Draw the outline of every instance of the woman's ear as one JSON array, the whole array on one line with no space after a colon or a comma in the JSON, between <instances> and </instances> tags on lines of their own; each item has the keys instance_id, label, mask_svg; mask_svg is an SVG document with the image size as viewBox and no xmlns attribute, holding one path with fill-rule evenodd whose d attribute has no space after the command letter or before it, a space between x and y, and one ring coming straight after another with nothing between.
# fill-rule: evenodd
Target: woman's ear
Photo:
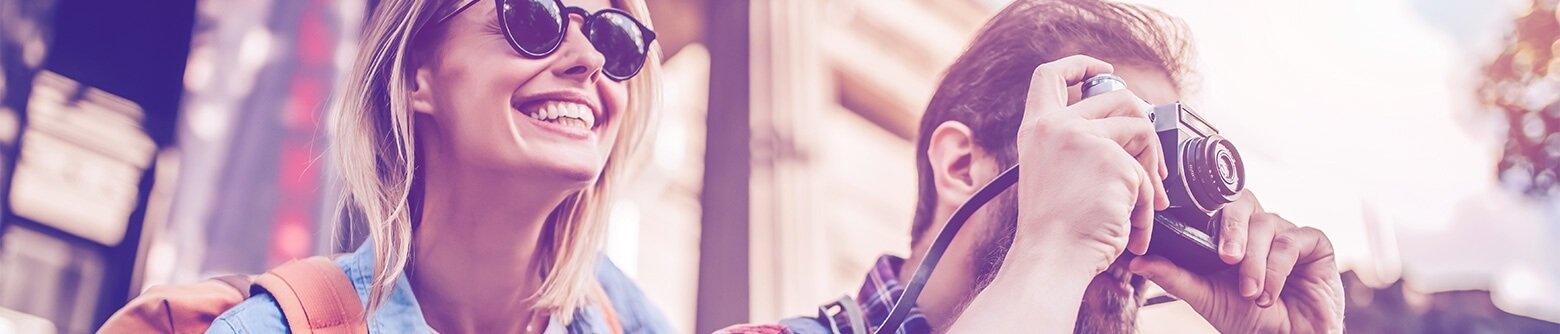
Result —
<instances>
[{"instance_id":1,"label":"woman's ear","mask_svg":"<svg viewBox=\"0 0 1560 334\"><path fill-rule=\"evenodd\" d=\"M947 121L940 124L931 134L927 152L930 164L933 183L937 196L938 206L958 206L970 198L978 188L972 170L976 149L972 131L967 125L957 121Z\"/></svg>"},{"instance_id":2,"label":"woman's ear","mask_svg":"<svg viewBox=\"0 0 1560 334\"><path fill-rule=\"evenodd\" d=\"M432 74L429 66L423 65L415 68L413 75L413 81L411 89L410 104L412 110L416 113L432 114L434 109L433 99L433 95L431 91L431 82Z\"/></svg>"}]
</instances>

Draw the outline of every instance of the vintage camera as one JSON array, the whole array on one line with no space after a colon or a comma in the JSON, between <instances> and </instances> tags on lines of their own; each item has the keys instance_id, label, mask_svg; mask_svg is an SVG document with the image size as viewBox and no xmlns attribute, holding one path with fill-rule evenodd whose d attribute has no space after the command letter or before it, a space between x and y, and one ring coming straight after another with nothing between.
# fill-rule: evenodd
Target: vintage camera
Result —
<instances>
[{"instance_id":1,"label":"vintage camera","mask_svg":"<svg viewBox=\"0 0 1560 334\"><path fill-rule=\"evenodd\" d=\"M1244 167L1239 153L1233 144L1219 135L1218 131L1190 109L1179 103L1154 106L1148 116L1153 123L1162 145L1169 176L1163 181L1170 200L1170 207L1154 215L1155 224L1148 254L1160 255L1191 271L1205 274L1229 267L1218 256L1223 206L1238 199L1245 185ZM1084 98L1127 88L1126 83L1117 76L1102 73L1083 82L1082 89Z\"/></svg>"}]
</instances>

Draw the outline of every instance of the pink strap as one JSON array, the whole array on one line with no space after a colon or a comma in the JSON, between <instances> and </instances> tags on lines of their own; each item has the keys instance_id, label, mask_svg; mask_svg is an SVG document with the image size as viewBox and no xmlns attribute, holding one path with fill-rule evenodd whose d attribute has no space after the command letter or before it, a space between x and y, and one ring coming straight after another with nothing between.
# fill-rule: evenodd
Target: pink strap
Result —
<instances>
[{"instance_id":1,"label":"pink strap","mask_svg":"<svg viewBox=\"0 0 1560 334\"><path fill-rule=\"evenodd\" d=\"M296 333L317 333L324 334L347 333L368 333L367 327L361 302L349 279L340 267L327 258L317 256L306 259L291 261L256 278L255 283L271 294L280 306L291 330Z\"/></svg>"}]
</instances>

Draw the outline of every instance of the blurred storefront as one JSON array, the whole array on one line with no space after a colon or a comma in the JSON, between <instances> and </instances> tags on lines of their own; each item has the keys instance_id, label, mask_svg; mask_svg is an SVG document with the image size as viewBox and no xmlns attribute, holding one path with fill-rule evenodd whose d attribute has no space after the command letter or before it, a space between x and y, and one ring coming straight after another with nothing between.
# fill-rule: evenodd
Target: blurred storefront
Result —
<instances>
[{"instance_id":1,"label":"blurred storefront","mask_svg":"<svg viewBox=\"0 0 1560 334\"><path fill-rule=\"evenodd\" d=\"M154 182L170 174L161 157L172 142L171 131L183 86L181 78L187 53L194 1L167 1L149 4L102 1L0 1L0 68L6 74L0 86L0 158L1 189L0 236L0 331L35 333L88 333L139 290L131 287L142 277L138 267L149 204L156 196Z\"/></svg>"}]
</instances>

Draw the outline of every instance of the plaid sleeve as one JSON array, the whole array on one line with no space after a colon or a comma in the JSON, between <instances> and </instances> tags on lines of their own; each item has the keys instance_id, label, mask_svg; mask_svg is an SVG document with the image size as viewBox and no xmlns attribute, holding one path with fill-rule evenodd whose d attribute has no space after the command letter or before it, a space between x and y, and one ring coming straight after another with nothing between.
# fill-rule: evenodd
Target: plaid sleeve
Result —
<instances>
[{"instance_id":1,"label":"plaid sleeve","mask_svg":"<svg viewBox=\"0 0 1560 334\"><path fill-rule=\"evenodd\" d=\"M790 329L784 326L776 324L745 324L741 325L736 325L715 331L713 334L794 334Z\"/></svg>"}]
</instances>

